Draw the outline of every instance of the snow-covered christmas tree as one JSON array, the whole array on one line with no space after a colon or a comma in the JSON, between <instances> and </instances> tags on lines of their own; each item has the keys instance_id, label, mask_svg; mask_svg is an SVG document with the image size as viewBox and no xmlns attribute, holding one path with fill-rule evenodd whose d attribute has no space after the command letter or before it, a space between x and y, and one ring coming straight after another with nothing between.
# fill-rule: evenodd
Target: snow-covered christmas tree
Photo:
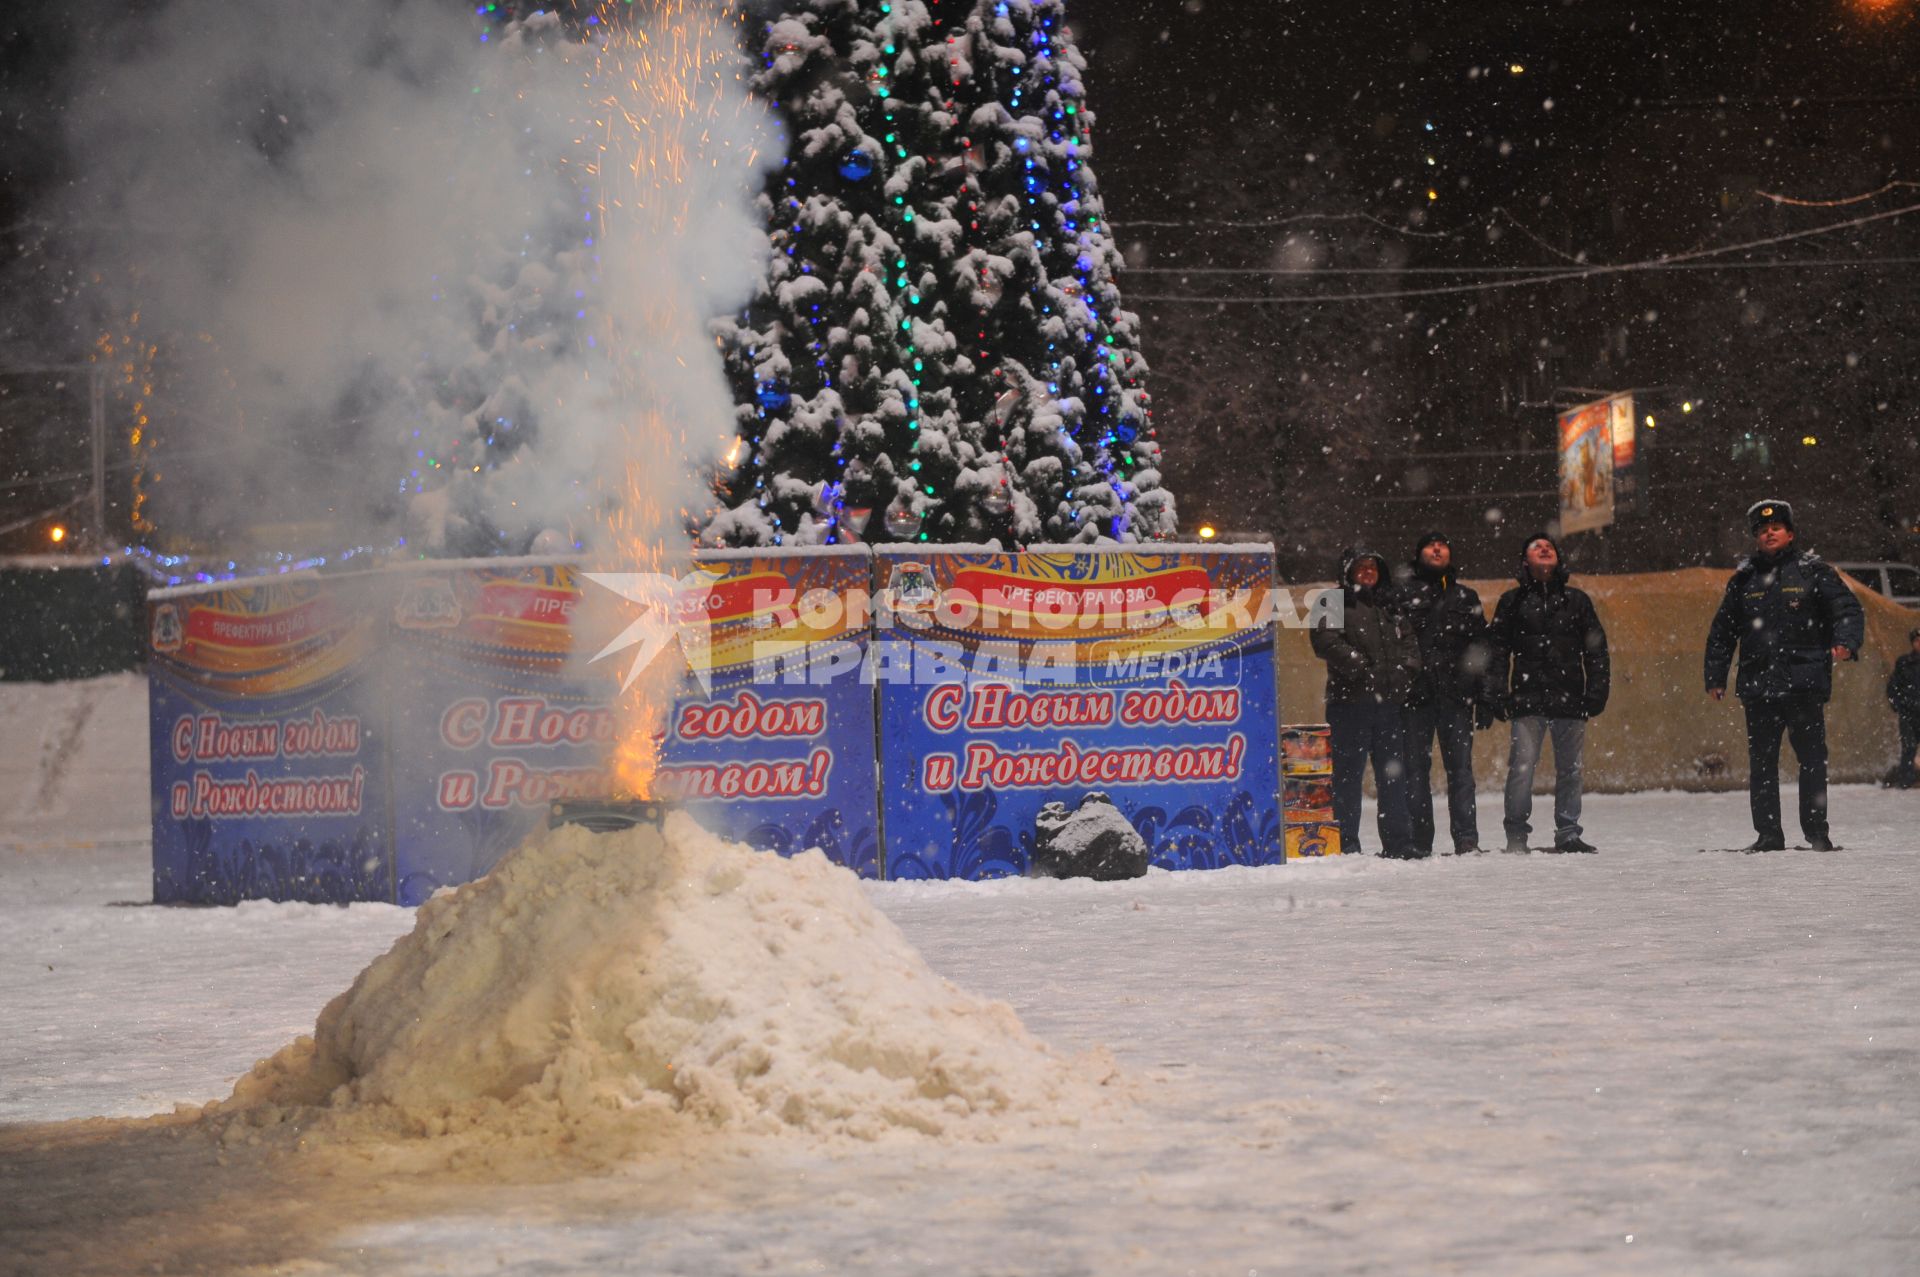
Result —
<instances>
[{"instance_id":1,"label":"snow-covered christmas tree","mask_svg":"<svg viewBox=\"0 0 1920 1277\"><path fill-rule=\"evenodd\" d=\"M722 490L728 506L706 529L706 540L732 544L816 543L860 537L876 504L884 509L900 486L892 458L919 429L918 405L909 376L911 333L900 330L895 281L902 258L896 230L911 225L905 202L883 210L888 170L884 102L893 91L889 53L898 49L876 6L844 0L781 15L766 23L753 92L781 109L789 130L787 166L772 176L759 204L772 249L762 290L739 320L718 325L737 408L736 468ZM918 0L901 0L902 22L925 14Z\"/></svg>"},{"instance_id":2,"label":"snow-covered christmas tree","mask_svg":"<svg viewBox=\"0 0 1920 1277\"><path fill-rule=\"evenodd\" d=\"M863 540L1046 542L1159 539L1174 531L1173 503L1160 486L1135 318L1121 308L1112 276L1118 263L1089 164L1091 124L1077 55L1058 0L809 0L764 23L755 91L789 121L789 157L760 202L774 248L764 287L744 314L719 326L736 398L740 440L720 492L726 507L702 531L706 542L743 545Z\"/></svg>"},{"instance_id":3,"label":"snow-covered christmas tree","mask_svg":"<svg viewBox=\"0 0 1920 1277\"><path fill-rule=\"evenodd\" d=\"M979 194L970 201L980 225L979 245L967 262L988 296L976 350L988 374L1015 394L991 429L1007 470L1037 507L1047 542L1152 540L1172 534L1176 519L1171 494L1161 487L1136 316L1124 309L1113 276L1120 265L1090 162L1094 117L1086 102L1083 59L1071 40L1062 0L983 0L972 28L973 99L964 140Z\"/></svg>"}]
</instances>

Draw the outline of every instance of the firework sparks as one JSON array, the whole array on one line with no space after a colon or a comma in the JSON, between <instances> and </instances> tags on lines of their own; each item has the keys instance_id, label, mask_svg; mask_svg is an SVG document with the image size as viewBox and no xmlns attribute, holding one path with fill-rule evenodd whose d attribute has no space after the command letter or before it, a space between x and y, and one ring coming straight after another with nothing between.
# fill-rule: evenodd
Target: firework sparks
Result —
<instances>
[{"instance_id":1,"label":"firework sparks","mask_svg":"<svg viewBox=\"0 0 1920 1277\"><path fill-rule=\"evenodd\" d=\"M715 199L736 198L761 158L755 148L729 142L739 131L727 126L747 107L740 89L742 56L732 20L717 5L691 0L663 0L636 21L612 21L612 3L592 81L606 89L595 121L594 212L604 236L617 236L658 260L657 277L699 278L703 264L680 253ZM662 288L610 311L603 334L621 407L617 466L602 478L610 570L680 576L691 566L682 531L690 510L663 507L659 471L666 466L691 467L706 444L731 432L730 420L699 420L713 405L676 392L688 372L715 361L705 313L689 305L705 288ZM707 661L702 645L680 643L624 688L617 703L621 723L615 775L620 793L647 797L658 760L664 720L685 661ZM707 181L708 171L736 169L738 182Z\"/></svg>"}]
</instances>

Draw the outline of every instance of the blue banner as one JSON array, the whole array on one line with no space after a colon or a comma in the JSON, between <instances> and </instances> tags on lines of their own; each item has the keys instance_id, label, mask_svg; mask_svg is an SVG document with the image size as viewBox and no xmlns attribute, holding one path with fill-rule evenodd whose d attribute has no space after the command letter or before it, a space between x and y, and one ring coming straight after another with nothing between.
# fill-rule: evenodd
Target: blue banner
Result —
<instances>
[{"instance_id":1,"label":"blue banner","mask_svg":"<svg viewBox=\"0 0 1920 1277\"><path fill-rule=\"evenodd\" d=\"M616 733L607 676L582 674L572 656L572 627L581 597L577 573L567 565L523 561L494 564L415 565L395 570L389 633L381 652L391 710L396 900L417 905L439 888L475 879L540 825L554 801L605 796L609 789L607 759Z\"/></svg>"},{"instance_id":2,"label":"blue banner","mask_svg":"<svg viewBox=\"0 0 1920 1277\"><path fill-rule=\"evenodd\" d=\"M214 904L256 898L334 903L394 899L394 873L388 824L384 705L376 693L379 626L375 584L367 577L285 579L257 585L156 592L148 603L154 901Z\"/></svg>"},{"instance_id":3,"label":"blue banner","mask_svg":"<svg viewBox=\"0 0 1920 1277\"><path fill-rule=\"evenodd\" d=\"M154 593L150 605L155 900L214 903L248 898L415 903L485 872L564 801L629 796L676 800L717 834L789 856L812 846L864 877L983 878L1029 872L1044 807L1048 829L1125 819L1158 866L1179 869L1282 861L1269 551L1207 548L883 551L853 545L806 551L706 552L686 577L600 577L551 560L416 564L348 576L290 576L265 583ZM604 637L583 632L588 595L610 582L642 583L628 600L661 600L687 673L651 735L626 725L617 701L622 663L586 660ZM618 586L595 601L628 627Z\"/></svg>"},{"instance_id":4,"label":"blue banner","mask_svg":"<svg viewBox=\"0 0 1920 1277\"><path fill-rule=\"evenodd\" d=\"M697 600L704 633L688 654L697 667L685 681L667 722L655 787L657 796L678 801L705 826L729 838L788 856L816 846L832 860L869 879L880 876L874 701L865 673L869 644L871 553L863 545L786 552L706 551L695 562L699 580L685 597Z\"/></svg>"},{"instance_id":5,"label":"blue banner","mask_svg":"<svg viewBox=\"0 0 1920 1277\"><path fill-rule=\"evenodd\" d=\"M1169 547L998 552L884 548L877 559L875 676L879 684L886 875L890 878L987 878L1027 873L1032 864L1041 808L1057 803L1069 812L1102 791L1147 843L1152 865L1175 869L1283 862L1269 551Z\"/></svg>"}]
</instances>

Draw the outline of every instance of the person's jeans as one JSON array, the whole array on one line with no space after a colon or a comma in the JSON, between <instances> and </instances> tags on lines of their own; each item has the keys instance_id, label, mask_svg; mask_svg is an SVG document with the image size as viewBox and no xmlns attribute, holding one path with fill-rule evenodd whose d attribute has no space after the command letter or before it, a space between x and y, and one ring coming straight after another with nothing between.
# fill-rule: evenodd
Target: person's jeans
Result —
<instances>
[{"instance_id":1,"label":"person's jeans","mask_svg":"<svg viewBox=\"0 0 1920 1277\"><path fill-rule=\"evenodd\" d=\"M1333 769L1333 804L1344 851L1361 852L1360 825L1363 776L1369 757L1373 764L1378 802L1377 827L1383 851L1402 852L1412 847L1406 804L1406 771L1401 707L1370 703L1330 704L1327 708Z\"/></svg>"},{"instance_id":2,"label":"person's jeans","mask_svg":"<svg viewBox=\"0 0 1920 1277\"><path fill-rule=\"evenodd\" d=\"M1799 814L1801 829L1808 838L1828 834L1828 806L1827 783L1828 755L1822 702L1801 699L1775 700L1754 699L1745 702L1750 773L1749 784L1752 819L1756 833L1784 840L1780 806L1779 763L1782 733L1786 734L1799 761Z\"/></svg>"},{"instance_id":3,"label":"person's jeans","mask_svg":"<svg viewBox=\"0 0 1920 1277\"><path fill-rule=\"evenodd\" d=\"M1898 718L1900 742L1900 761L1896 769L1906 777L1914 777L1918 771L1915 760L1916 751L1920 751L1920 714L1900 714Z\"/></svg>"},{"instance_id":4,"label":"person's jeans","mask_svg":"<svg viewBox=\"0 0 1920 1277\"><path fill-rule=\"evenodd\" d=\"M1551 735L1556 773L1554 800L1555 844L1579 837L1583 787L1582 766L1585 720L1577 718L1549 718L1542 716L1516 717L1511 724L1511 742L1505 791L1504 827L1508 839L1524 839L1531 832L1532 784L1544 742Z\"/></svg>"},{"instance_id":5,"label":"person's jeans","mask_svg":"<svg viewBox=\"0 0 1920 1277\"><path fill-rule=\"evenodd\" d=\"M1409 708L1405 713L1405 754L1408 764L1407 797L1412 840L1417 849L1432 851L1435 834L1431 773L1433 743L1437 736L1446 783L1450 835L1455 847L1478 843L1476 801L1472 755L1473 727L1471 710L1466 706L1450 704Z\"/></svg>"}]
</instances>

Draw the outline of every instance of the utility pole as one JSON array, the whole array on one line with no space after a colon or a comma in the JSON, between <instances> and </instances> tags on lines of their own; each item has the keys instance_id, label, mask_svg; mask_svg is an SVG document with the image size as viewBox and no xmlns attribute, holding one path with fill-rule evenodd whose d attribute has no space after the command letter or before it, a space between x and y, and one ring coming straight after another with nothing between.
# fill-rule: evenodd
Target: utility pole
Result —
<instances>
[{"instance_id":1,"label":"utility pole","mask_svg":"<svg viewBox=\"0 0 1920 1277\"><path fill-rule=\"evenodd\" d=\"M105 369L97 364L89 367L89 409L92 444L91 519L90 529L92 550L105 555L109 550L106 511L105 481L107 447Z\"/></svg>"}]
</instances>

